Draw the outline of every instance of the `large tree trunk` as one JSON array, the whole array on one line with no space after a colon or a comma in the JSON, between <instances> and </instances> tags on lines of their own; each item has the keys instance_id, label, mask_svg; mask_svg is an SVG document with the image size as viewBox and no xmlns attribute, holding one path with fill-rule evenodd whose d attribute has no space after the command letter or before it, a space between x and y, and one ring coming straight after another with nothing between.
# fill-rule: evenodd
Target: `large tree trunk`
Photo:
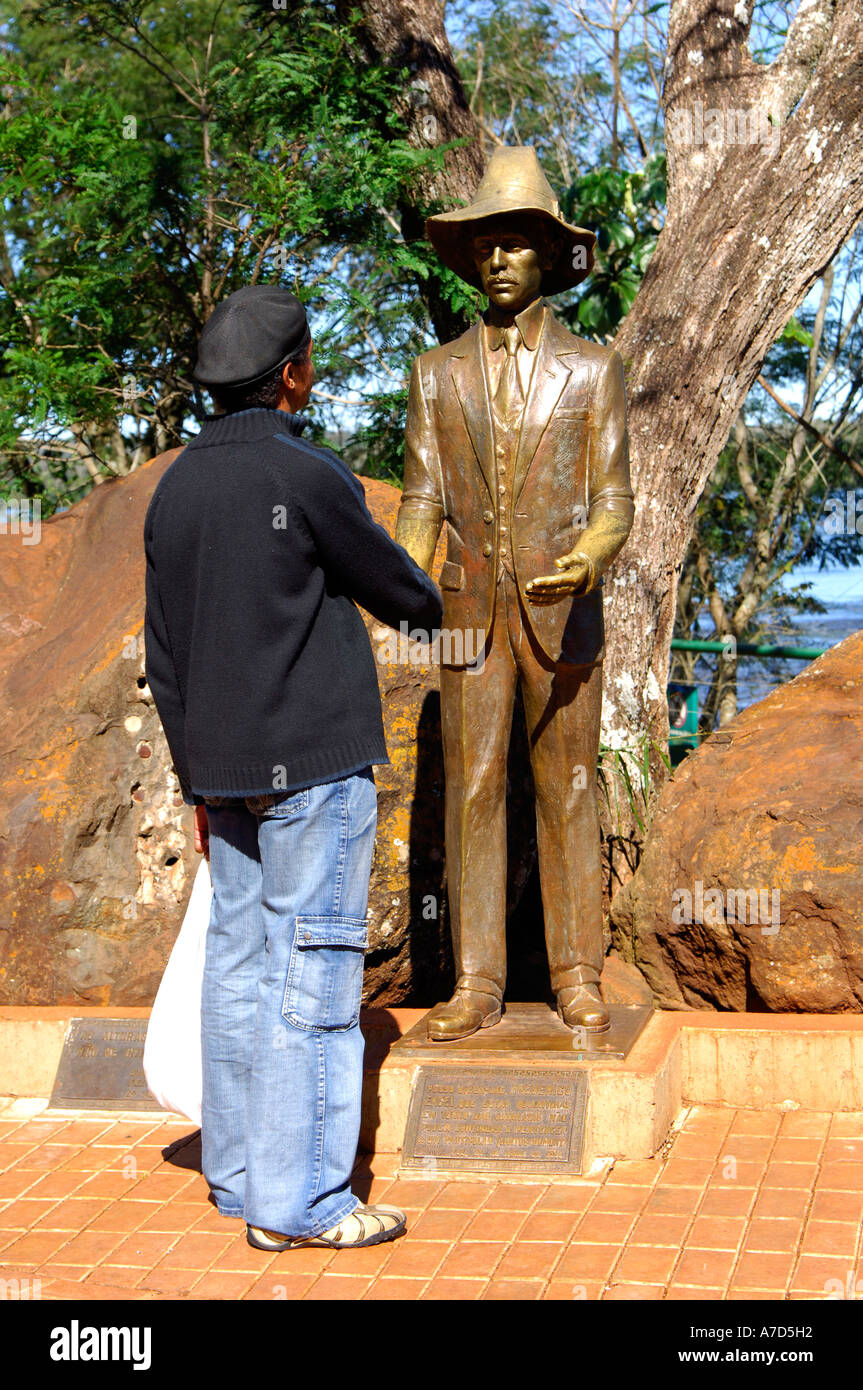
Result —
<instances>
[{"instance_id":1,"label":"large tree trunk","mask_svg":"<svg viewBox=\"0 0 863 1390\"><path fill-rule=\"evenodd\" d=\"M672 0L663 98L669 171L667 217L638 296L615 341L626 367L636 517L632 533L606 584L607 656L605 666L604 740L614 748L638 750L647 738L662 747L668 736L666 689L678 581L698 500L768 350L809 289L863 214L863 27L858 0L802 0L780 57L769 66L755 64L748 50L749 0ZM480 146L445 36L439 0L361 0L370 41L388 61L405 61L425 81L427 98L414 114L413 139L435 119L441 140L472 134L474 143L450 157L444 175L419 187L420 204L431 196L454 202L468 198L479 174ZM622 882L635 864L629 853L616 870ZM623 841L639 839L634 819L623 825ZM446 316L431 306L439 333L446 327Z\"/></svg>"},{"instance_id":2,"label":"large tree trunk","mask_svg":"<svg viewBox=\"0 0 863 1390\"><path fill-rule=\"evenodd\" d=\"M398 111L407 128L409 142L418 149L436 147L460 140L468 142L447 153L440 169L428 168L419 171L411 199L399 208L403 235L408 242L423 239L425 217L431 211L446 210L469 201L481 177L484 163L479 127L469 107L447 37L440 0L358 0L345 0L339 5L345 16L359 7L370 56L391 66L407 67L411 75ZM469 325L461 314L454 314L433 278L421 285L439 341L451 341Z\"/></svg>"},{"instance_id":3,"label":"large tree trunk","mask_svg":"<svg viewBox=\"0 0 863 1390\"><path fill-rule=\"evenodd\" d=\"M608 638L604 717L606 740L619 747L636 747L646 734L661 743L667 738L666 686L678 580L699 499L735 419L772 343L863 213L863 24L856 0L802 0L779 60L767 67L754 63L748 50L749 11L743 0L672 0L664 95L669 175L667 218L638 296L615 341L626 366L633 475L637 498L635 525L606 590ZM725 138L714 144L696 143L698 112L720 124ZM743 112L761 133L760 143L733 143Z\"/></svg>"}]
</instances>

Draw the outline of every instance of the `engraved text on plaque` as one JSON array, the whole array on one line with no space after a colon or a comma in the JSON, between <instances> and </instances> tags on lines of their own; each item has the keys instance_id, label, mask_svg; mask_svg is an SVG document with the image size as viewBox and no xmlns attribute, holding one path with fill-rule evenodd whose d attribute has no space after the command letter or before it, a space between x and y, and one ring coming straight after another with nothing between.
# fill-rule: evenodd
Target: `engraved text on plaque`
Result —
<instances>
[{"instance_id":1,"label":"engraved text on plaque","mask_svg":"<svg viewBox=\"0 0 863 1390\"><path fill-rule=\"evenodd\" d=\"M582 1070L556 1068L462 1067L428 1065L419 1070L410 1105L402 1164L405 1169L580 1175L582 1167L582 1151L588 1077Z\"/></svg>"}]
</instances>

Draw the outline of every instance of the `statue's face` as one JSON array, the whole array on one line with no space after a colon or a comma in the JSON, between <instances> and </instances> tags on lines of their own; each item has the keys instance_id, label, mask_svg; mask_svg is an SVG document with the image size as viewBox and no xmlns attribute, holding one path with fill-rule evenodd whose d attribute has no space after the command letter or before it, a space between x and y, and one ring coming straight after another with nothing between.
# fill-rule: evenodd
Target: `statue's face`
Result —
<instances>
[{"instance_id":1,"label":"statue's face","mask_svg":"<svg viewBox=\"0 0 863 1390\"><path fill-rule=\"evenodd\" d=\"M472 238L473 257L489 302L504 313L517 314L540 296L544 266L544 257L538 227L528 218L506 217L485 222Z\"/></svg>"}]
</instances>

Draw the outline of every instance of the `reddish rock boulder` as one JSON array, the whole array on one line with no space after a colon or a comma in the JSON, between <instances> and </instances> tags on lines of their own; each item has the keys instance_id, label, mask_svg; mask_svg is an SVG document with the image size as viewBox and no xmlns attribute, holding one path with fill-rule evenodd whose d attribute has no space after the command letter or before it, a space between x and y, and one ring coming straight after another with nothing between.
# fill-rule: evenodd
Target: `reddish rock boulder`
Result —
<instances>
[{"instance_id":1,"label":"reddish rock boulder","mask_svg":"<svg viewBox=\"0 0 863 1390\"><path fill-rule=\"evenodd\" d=\"M121 482L104 484L68 512L43 523L40 543L27 546L14 534L0 536L0 845L4 908L0 924L0 1001L14 1004L141 1004L151 1000L172 941L193 865L186 832L187 821L143 671L143 519L154 485L178 451L174 449Z\"/></svg>"},{"instance_id":2,"label":"reddish rock boulder","mask_svg":"<svg viewBox=\"0 0 863 1390\"><path fill-rule=\"evenodd\" d=\"M859 778L863 759L863 632L858 632L825 654L792 681L747 710L686 759L661 797L637 874L613 901L612 918L615 940L625 958L637 964L663 1008L835 1012L863 1010L863 792Z\"/></svg>"}]
</instances>

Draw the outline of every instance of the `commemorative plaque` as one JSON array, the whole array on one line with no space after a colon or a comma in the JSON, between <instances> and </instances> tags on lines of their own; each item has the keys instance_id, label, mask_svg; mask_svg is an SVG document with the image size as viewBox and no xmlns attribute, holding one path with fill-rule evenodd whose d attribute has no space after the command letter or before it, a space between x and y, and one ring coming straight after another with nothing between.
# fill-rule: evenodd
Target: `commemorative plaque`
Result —
<instances>
[{"instance_id":1,"label":"commemorative plaque","mask_svg":"<svg viewBox=\"0 0 863 1390\"><path fill-rule=\"evenodd\" d=\"M144 1018L72 1018L68 1029L50 1103L52 1108L132 1111L137 1110L156 1110L160 1108L147 1089L142 1062L148 1020Z\"/></svg>"},{"instance_id":2,"label":"commemorative plaque","mask_svg":"<svg viewBox=\"0 0 863 1390\"><path fill-rule=\"evenodd\" d=\"M495 1173L516 1175L537 1174L581 1176L588 1079L587 1071L560 1067L530 1068L475 1066L420 1066L411 1098L401 1166L405 1171Z\"/></svg>"}]
</instances>

